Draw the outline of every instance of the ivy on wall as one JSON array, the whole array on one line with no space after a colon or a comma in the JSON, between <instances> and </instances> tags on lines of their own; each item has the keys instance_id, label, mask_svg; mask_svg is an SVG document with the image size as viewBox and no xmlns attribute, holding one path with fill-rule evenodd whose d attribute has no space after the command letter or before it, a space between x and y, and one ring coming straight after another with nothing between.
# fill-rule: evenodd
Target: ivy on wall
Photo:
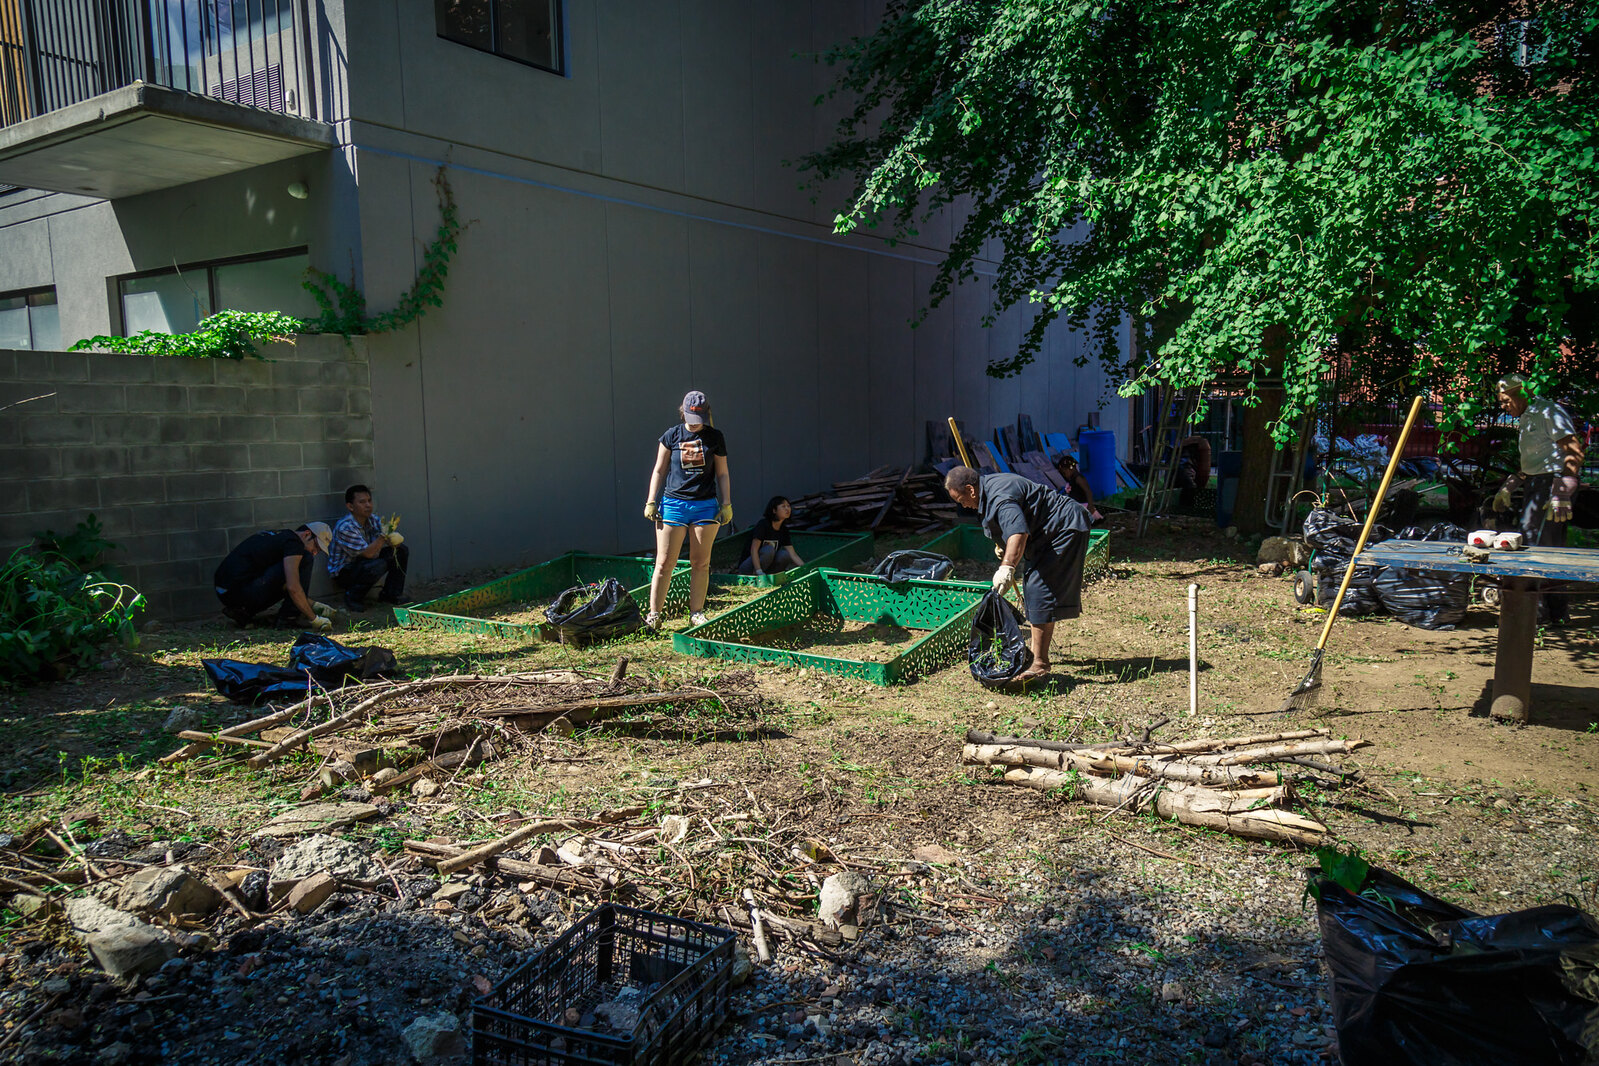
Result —
<instances>
[{"instance_id":1,"label":"ivy on wall","mask_svg":"<svg viewBox=\"0 0 1599 1066\"><path fill-rule=\"evenodd\" d=\"M321 313L314 319L300 319L278 311L258 312L224 310L204 318L193 332L176 334L146 330L132 336L97 336L75 342L69 351L92 349L117 353L198 358L262 358L257 347L260 343L291 340L297 334L336 334L348 340L353 336L378 334L403 329L423 316L428 308L441 306L446 277L463 228L443 166L432 180L438 195L440 222L433 240L426 246L415 282L391 310L374 315L368 313L363 292L326 271L309 270L303 285L316 301Z\"/></svg>"}]
</instances>

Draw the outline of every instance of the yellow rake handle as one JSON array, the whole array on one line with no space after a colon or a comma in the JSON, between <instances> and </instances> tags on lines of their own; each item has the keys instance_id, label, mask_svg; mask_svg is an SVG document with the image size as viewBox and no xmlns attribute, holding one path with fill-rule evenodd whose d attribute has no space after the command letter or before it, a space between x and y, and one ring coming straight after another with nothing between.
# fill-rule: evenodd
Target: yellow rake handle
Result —
<instances>
[{"instance_id":1,"label":"yellow rake handle","mask_svg":"<svg viewBox=\"0 0 1599 1066\"><path fill-rule=\"evenodd\" d=\"M1421 408L1423 397L1418 395L1413 401L1408 415L1390 457L1384 476L1373 500L1335 599L1331 607L1316 646L1317 651L1323 650L1345 594L1352 580L1356 558L1364 548L1386 494L1409 434Z\"/></svg>"},{"instance_id":2,"label":"yellow rake handle","mask_svg":"<svg viewBox=\"0 0 1599 1066\"><path fill-rule=\"evenodd\" d=\"M957 423L953 416L949 416L948 422L954 442L962 458L964 465L970 468L976 469L976 464L972 462L970 455L967 451L961 434L957 427Z\"/></svg>"}]
</instances>

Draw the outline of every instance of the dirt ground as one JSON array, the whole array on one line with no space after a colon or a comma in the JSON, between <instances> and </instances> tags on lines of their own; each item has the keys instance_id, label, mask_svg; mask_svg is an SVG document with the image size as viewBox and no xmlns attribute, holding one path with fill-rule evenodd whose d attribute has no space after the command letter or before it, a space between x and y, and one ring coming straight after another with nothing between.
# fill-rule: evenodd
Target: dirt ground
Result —
<instances>
[{"instance_id":1,"label":"dirt ground","mask_svg":"<svg viewBox=\"0 0 1599 1066\"><path fill-rule=\"evenodd\" d=\"M640 730L604 726L540 744L426 799L397 798L379 821L348 832L402 867L399 841L433 836L460 842L490 839L503 812L584 814L657 796L658 781L707 781L703 803L760 804L839 855L874 864L931 844L957 852L970 899L934 932L865 941L847 964L791 959L759 977L708 1055L715 1061L938 1062L1017 1062L1092 1061L1101 1025L1118 1057L1147 1062L1323 1062L1332 1052L1313 912L1300 904L1306 854L1159 822L1147 815L1108 822L1054 796L1014 789L959 764L966 729L1089 742L1116 738L1165 717L1161 739L1232 735L1317 725L1374 742L1344 762L1367 773L1359 788L1302 790L1306 810L1377 863L1465 907L1490 912L1574 899L1596 909L1599 809L1599 605L1577 600L1568 626L1538 632L1531 724L1509 727L1488 717L1495 614L1478 604L1457 631L1427 632L1387 619L1339 619L1332 632L1318 702L1281 717L1274 713L1305 670L1324 615L1294 604L1289 577L1259 574L1251 551L1211 530L1159 525L1142 541L1113 532L1111 573L1086 588L1083 618L1057 627L1054 682L1025 694L981 690L960 663L903 687L883 688L784 667L742 667L674 655L667 640L642 635L588 650L394 626L373 610L339 639L392 648L409 676L569 667L602 674L624 653L653 684L738 689L738 721L687 715ZM241 946L303 976L324 965L323 987L345 980L359 949L367 1004L332 998L349 1034L273 1058L272 1028L306 1030L303 1003L261 995L241 1008L220 976L152 988L101 981L63 928L5 911L0 931L0 1036L68 992L100 1004L102 1023L44 1012L0 1050L0 1061L306 1061L355 1064L406 1060L395 1034L422 1008L465 1009L473 992L527 955L527 943L487 938L476 955L433 913L353 899L340 912ZM214 624L150 626L139 649L109 651L99 668L62 684L0 692L0 834L20 833L46 817L84 826L81 839L118 833L217 863L262 861L254 833L269 816L292 805L317 763L309 754L262 772L213 756L165 769L153 761L177 745L160 727L176 706L197 708L208 730L245 715L210 692L199 661L215 657L281 662L292 634ZM875 990L886 968L908 996L939 996L938 973L969 973L968 991L989 987L1010 1013L984 1023L955 1006L936 1023L889 1009ZM826 983L839 986L829 1037L749 1020L764 1002L812 1001ZM708 919L738 900L736 883L707 874L680 902ZM1187 585L1200 584L1198 715L1188 715ZM108 1058L116 1024L146 1018L167 1041ZM545 900L546 933L575 912L572 901ZM748 590L712 590L712 613L749 599ZM180 1027L151 998L168 997L190 1015ZM242 1034L219 1053L214 1028ZM1251 968L1262 951L1281 961L1276 970ZM1210 936L1235 948L1198 951Z\"/></svg>"}]
</instances>

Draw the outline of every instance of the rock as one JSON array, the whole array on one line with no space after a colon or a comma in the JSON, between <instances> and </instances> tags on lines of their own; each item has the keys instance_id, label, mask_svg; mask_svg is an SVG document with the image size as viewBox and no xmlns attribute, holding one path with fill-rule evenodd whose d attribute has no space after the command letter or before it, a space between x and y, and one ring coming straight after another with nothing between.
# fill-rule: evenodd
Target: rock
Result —
<instances>
[{"instance_id":1,"label":"rock","mask_svg":"<svg viewBox=\"0 0 1599 1066\"><path fill-rule=\"evenodd\" d=\"M89 897L76 897L65 902L66 915L73 931L103 969L113 977L133 976L155 970L178 953L178 946L166 932L134 916L115 909Z\"/></svg>"},{"instance_id":2,"label":"rock","mask_svg":"<svg viewBox=\"0 0 1599 1066\"><path fill-rule=\"evenodd\" d=\"M934 864L949 865L957 862L959 858L954 852L937 844L930 844L917 847L913 852L913 857L920 861Z\"/></svg>"},{"instance_id":3,"label":"rock","mask_svg":"<svg viewBox=\"0 0 1599 1066\"><path fill-rule=\"evenodd\" d=\"M359 780L359 775L353 763L342 759L334 759L323 764L319 771L319 779L322 786L328 789L333 789Z\"/></svg>"},{"instance_id":4,"label":"rock","mask_svg":"<svg viewBox=\"0 0 1599 1066\"><path fill-rule=\"evenodd\" d=\"M17 893L9 902L9 908L25 918L46 918L58 912L60 908L54 901L45 896L28 893Z\"/></svg>"},{"instance_id":5,"label":"rock","mask_svg":"<svg viewBox=\"0 0 1599 1066\"><path fill-rule=\"evenodd\" d=\"M434 900L447 900L453 902L457 899L469 893L471 889L469 885L461 883L449 883L440 886L433 894Z\"/></svg>"},{"instance_id":6,"label":"rock","mask_svg":"<svg viewBox=\"0 0 1599 1066\"><path fill-rule=\"evenodd\" d=\"M148 867L138 870L124 881L118 894L116 906L121 910L152 916L172 918L182 915L204 916L221 904L221 895L208 884L196 877L184 866L168 867Z\"/></svg>"},{"instance_id":7,"label":"rock","mask_svg":"<svg viewBox=\"0 0 1599 1066\"><path fill-rule=\"evenodd\" d=\"M1287 537L1274 536L1263 539L1257 554L1257 564L1287 564L1290 559L1290 546L1292 542Z\"/></svg>"},{"instance_id":8,"label":"rock","mask_svg":"<svg viewBox=\"0 0 1599 1066\"><path fill-rule=\"evenodd\" d=\"M270 877L265 870L251 870L241 879L237 887L238 892L245 905L256 912L268 909Z\"/></svg>"},{"instance_id":9,"label":"rock","mask_svg":"<svg viewBox=\"0 0 1599 1066\"><path fill-rule=\"evenodd\" d=\"M439 794L442 790L441 786L434 780L424 777L414 782L411 787L411 792L414 797L421 798L430 798Z\"/></svg>"},{"instance_id":10,"label":"rock","mask_svg":"<svg viewBox=\"0 0 1599 1066\"><path fill-rule=\"evenodd\" d=\"M338 888L338 880L324 870L298 882L290 893L288 898L290 907L302 914L307 914L313 911L328 899Z\"/></svg>"},{"instance_id":11,"label":"rock","mask_svg":"<svg viewBox=\"0 0 1599 1066\"><path fill-rule=\"evenodd\" d=\"M753 975L754 969L754 964L747 951L740 945L736 945L730 975L731 987L740 987L748 982Z\"/></svg>"},{"instance_id":12,"label":"rock","mask_svg":"<svg viewBox=\"0 0 1599 1066\"><path fill-rule=\"evenodd\" d=\"M1170 1003L1179 1002L1186 998L1186 990L1180 982L1174 981L1166 981L1161 984L1160 994L1162 1001Z\"/></svg>"},{"instance_id":13,"label":"rock","mask_svg":"<svg viewBox=\"0 0 1599 1066\"><path fill-rule=\"evenodd\" d=\"M858 925L859 897L871 891L871 884L866 877L853 870L846 870L829 876L823 883L819 903L819 918L824 924L835 928L843 924Z\"/></svg>"},{"instance_id":14,"label":"rock","mask_svg":"<svg viewBox=\"0 0 1599 1066\"><path fill-rule=\"evenodd\" d=\"M394 767L390 766L378 769L372 776L372 782L375 784L383 784L398 776L400 771Z\"/></svg>"},{"instance_id":15,"label":"rock","mask_svg":"<svg viewBox=\"0 0 1599 1066\"><path fill-rule=\"evenodd\" d=\"M107 1066L121 1066L131 1060L133 1053L133 1048L127 1043L119 1041L109 1044L101 1049L98 1055L99 1060Z\"/></svg>"},{"instance_id":16,"label":"rock","mask_svg":"<svg viewBox=\"0 0 1599 1066\"><path fill-rule=\"evenodd\" d=\"M461 1057L465 1048L459 1020L452 1014L440 1011L434 1014L419 1016L402 1031L402 1039L416 1062L423 1066L454 1061Z\"/></svg>"},{"instance_id":17,"label":"rock","mask_svg":"<svg viewBox=\"0 0 1599 1066\"><path fill-rule=\"evenodd\" d=\"M532 861L539 865L559 865L561 860L555 849L545 844L539 848Z\"/></svg>"},{"instance_id":18,"label":"rock","mask_svg":"<svg viewBox=\"0 0 1599 1066\"><path fill-rule=\"evenodd\" d=\"M162 728L165 733L174 734L183 731L200 730L204 723L202 714L198 709L188 706L180 705L173 708L164 722Z\"/></svg>"},{"instance_id":19,"label":"rock","mask_svg":"<svg viewBox=\"0 0 1599 1066\"><path fill-rule=\"evenodd\" d=\"M1279 576L1283 571L1283 563L1262 563L1257 566L1258 573L1268 576Z\"/></svg>"},{"instance_id":20,"label":"rock","mask_svg":"<svg viewBox=\"0 0 1599 1066\"><path fill-rule=\"evenodd\" d=\"M258 835L270 837L291 836L334 829L376 816L380 813L377 807L366 803L312 803L287 811L273 819L257 831Z\"/></svg>"},{"instance_id":21,"label":"rock","mask_svg":"<svg viewBox=\"0 0 1599 1066\"><path fill-rule=\"evenodd\" d=\"M636 1000L619 999L600 1004L593 1008L593 1013L600 1018L604 1018L612 1029L621 1032L630 1032L638 1026L641 1015L640 1003Z\"/></svg>"},{"instance_id":22,"label":"rock","mask_svg":"<svg viewBox=\"0 0 1599 1066\"><path fill-rule=\"evenodd\" d=\"M299 880L324 870L337 878L371 884L386 880L383 868L355 843L324 834L317 834L298 842L284 851L273 864L270 877L274 883Z\"/></svg>"},{"instance_id":23,"label":"rock","mask_svg":"<svg viewBox=\"0 0 1599 1066\"><path fill-rule=\"evenodd\" d=\"M64 1007L51 1012L45 1016L45 1025L68 1030L75 1030L81 1028L84 1023L84 1019L80 1011L71 1007Z\"/></svg>"},{"instance_id":24,"label":"rock","mask_svg":"<svg viewBox=\"0 0 1599 1066\"><path fill-rule=\"evenodd\" d=\"M576 730L568 716L562 715L547 723L543 730L553 735L564 737L571 737Z\"/></svg>"}]
</instances>

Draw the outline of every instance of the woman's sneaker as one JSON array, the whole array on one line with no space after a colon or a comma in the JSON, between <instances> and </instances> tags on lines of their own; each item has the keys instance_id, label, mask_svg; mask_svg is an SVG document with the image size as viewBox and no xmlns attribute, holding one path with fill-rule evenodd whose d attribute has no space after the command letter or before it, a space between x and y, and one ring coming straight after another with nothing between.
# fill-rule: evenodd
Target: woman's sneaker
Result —
<instances>
[{"instance_id":1,"label":"woman's sneaker","mask_svg":"<svg viewBox=\"0 0 1599 1066\"><path fill-rule=\"evenodd\" d=\"M649 612L644 619L644 623L645 627L653 632L659 632L660 626L660 616L659 612Z\"/></svg>"},{"instance_id":2,"label":"woman's sneaker","mask_svg":"<svg viewBox=\"0 0 1599 1066\"><path fill-rule=\"evenodd\" d=\"M708 620L705 613L703 611L699 612L693 612L690 617L691 625L696 626L705 624Z\"/></svg>"}]
</instances>

